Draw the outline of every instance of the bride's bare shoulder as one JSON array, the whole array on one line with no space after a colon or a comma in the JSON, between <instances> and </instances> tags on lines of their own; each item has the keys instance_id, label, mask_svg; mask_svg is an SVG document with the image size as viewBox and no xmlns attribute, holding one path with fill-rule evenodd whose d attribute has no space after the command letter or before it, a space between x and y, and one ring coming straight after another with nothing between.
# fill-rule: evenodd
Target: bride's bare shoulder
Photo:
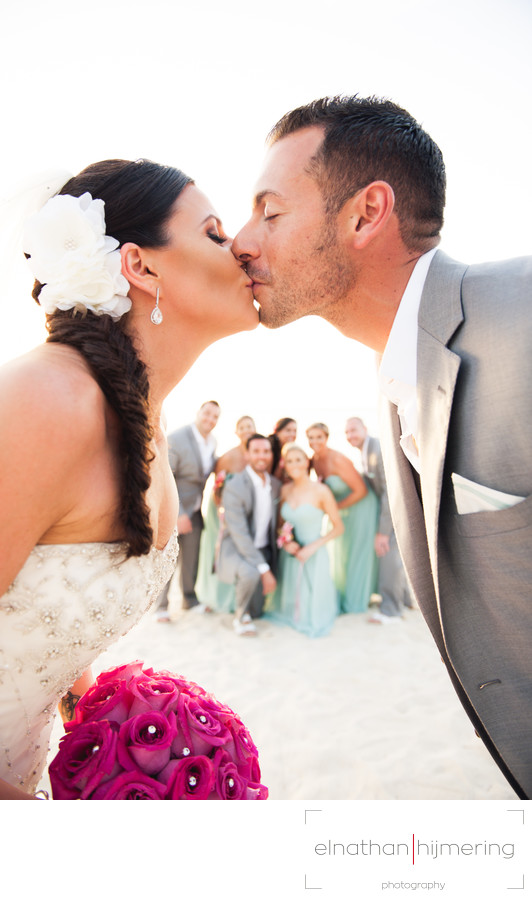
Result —
<instances>
[{"instance_id":1,"label":"bride's bare shoulder","mask_svg":"<svg viewBox=\"0 0 532 898\"><path fill-rule=\"evenodd\" d=\"M104 425L105 399L83 357L75 350L67 346L46 343L0 367L0 417L5 424L14 426L16 422L23 423L26 431L36 427L43 428L48 434L59 428L73 436L77 431L82 439L86 431L94 433L100 419Z\"/></svg>"}]
</instances>

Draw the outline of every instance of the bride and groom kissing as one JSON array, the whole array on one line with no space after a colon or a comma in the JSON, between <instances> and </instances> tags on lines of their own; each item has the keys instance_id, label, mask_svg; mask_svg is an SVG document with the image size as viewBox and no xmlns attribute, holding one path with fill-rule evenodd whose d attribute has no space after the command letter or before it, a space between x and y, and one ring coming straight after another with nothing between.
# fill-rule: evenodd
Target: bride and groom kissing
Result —
<instances>
[{"instance_id":1,"label":"bride and groom kissing","mask_svg":"<svg viewBox=\"0 0 532 898\"><path fill-rule=\"evenodd\" d=\"M168 549L177 510L161 421L162 400L207 345L225 335L257 326L256 299L262 324L273 329L307 314L320 315L349 337L381 353L382 420L381 437L394 528L410 583L458 694L476 730L520 798L532 794L531 705L529 635L532 627L530 537L530 449L532 416L527 414L530 326L526 289L532 274L530 259L471 266L452 261L438 249L445 198L445 170L440 148L407 112L389 101L355 97L321 99L286 114L269 134L266 163L257 183L252 214L231 244L209 202L186 176L164 167L141 171L142 162L90 167L63 186L59 198L87 197L104 200L106 233L116 241L106 254L119 253L126 290L114 268L112 292L81 290L66 278L53 290L56 273L40 229L34 224L25 244L48 316L49 342L4 378L2 420L10 423L6 445L11 449L26 444L29 455L43 428L50 446L61 445L39 472L21 482L21 471L35 470L5 448L0 461L9 475L3 544L15 547L0 583L0 595L10 587L10 614L25 614L27 561L41 545L128 545L126 564ZM3 690L16 695L3 718L4 780L30 792L35 755L25 759L24 738L13 721L31 714L29 696L40 692L46 705L89 666L96 653L88 646L70 651L71 667L48 674L51 661L44 657L37 675L29 663ZM114 624L113 639L143 613L146 588L132 574L128 596L135 613ZM27 406L30 434L11 423L30 382L43 384ZM47 645L42 615L33 629ZM66 605L73 597L64 587L56 593ZM62 247L73 237L57 226ZM144 567L149 581L160 577L160 560L157 573ZM101 560L103 591L109 565ZM152 206L149 226L142 204ZM216 316L208 302L217 294Z\"/></svg>"}]
</instances>

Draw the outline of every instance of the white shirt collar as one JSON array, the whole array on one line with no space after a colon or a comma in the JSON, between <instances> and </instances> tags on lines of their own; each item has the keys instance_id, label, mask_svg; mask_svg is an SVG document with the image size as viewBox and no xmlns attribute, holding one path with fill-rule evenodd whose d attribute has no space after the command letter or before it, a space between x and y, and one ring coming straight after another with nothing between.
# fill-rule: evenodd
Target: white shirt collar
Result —
<instances>
[{"instance_id":1,"label":"white shirt collar","mask_svg":"<svg viewBox=\"0 0 532 898\"><path fill-rule=\"evenodd\" d=\"M216 442L214 438L210 433L207 437L203 437L196 425L192 423L192 431L198 446L201 458L204 476L208 477L212 470L216 446Z\"/></svg>"},{"instance_id":2,"label":"white shirt collar","mask_svg":"<svg viewBox=\"0 0 532 898\"><path fill-rule=\"evenodd\" d=\"M271 485L269 472L265 472L265 481L254 471L252 467L248 464L245 469L249 475L251 479L254 486L264 488L272 486Z\"/></svg>"},{"instance_id":3,"label":"white shirt collar","mask_svg":"<svg viewBox=\"0 0 532 898\"><path fill-rule=\"evenodd\" d=\"M200 446L204 446L210 448L215 446L216 444L215 438L210 433L204 438L194 422L191 426L195 437Z\"/></svg>"},{"instance_id":4,"label":"white shirt collar","mask_svg":"<svg viewBox=\"0 0 532 898\"><path fill-rule=\"evenodd\" d=\"M273 513L271 493L271 480L269 474L265 472L265 481L254 471L250 465L246 465L246 469L251 479L253 484L255 500L253 512L254 524L254 534L253 541L255 546L260 549L269 544L270 540L270 525ZM262 573L269 568L266 562L258 567L259 573Z\"/></svg>"},{"instance_id":5,"label":"white shirt collar","mask_svg":"<svg viewBox=\"0 0 532 898\"><path fill-rule=\"evenodd\" d=\"M420 302L425 282L432 259L437 250L437 246L419 258L411 274L397 311L382 358L379 373L379 385L382 392L397 406L402 430L401 447L415 468L419 469L419 458L416 444L417 432L417 340L418 336L417 325Z\"/></svg>"}]
</instances>

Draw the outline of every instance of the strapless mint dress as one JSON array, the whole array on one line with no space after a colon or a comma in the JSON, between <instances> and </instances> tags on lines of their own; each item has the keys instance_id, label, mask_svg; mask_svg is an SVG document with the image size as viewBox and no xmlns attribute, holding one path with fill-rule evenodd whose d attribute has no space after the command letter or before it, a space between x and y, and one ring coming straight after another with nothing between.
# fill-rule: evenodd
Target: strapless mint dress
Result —
<instances>
[{"instance_id":1,"label":"strapless mint dress","mask_svg":"<svg viewBox=\"0 0 532 898\"><path fill-rule=\"evenodd\" d=\"M269 600L266 616L291 626L310 637L319 637L329 632L339 611L337 592L330 573L329 557L326 546L322 546L304 565L282 549L280 553L277 588ZM324 515L321 510L310 504L306 503L294 508L284 501L281 510L282 518L293 525L295 540L301 545L306 545L321 537Z\"/></svg>"},{"instance_id":2,"label":"strapless mint dress","mask_svg":"<svg viewBox=\"0 0 532 898\"><path fill-rule=\"evenodd\" d=\"M379 508L378 498L369 487L367 495L356 504L339 511L346 530L343 535L329 543L333 579L340 596L341 610L347 613L361 613L367 610L371 594L377 591L378 569L378 561L374 549L374 539L377 531ZM331 475L324 480L334 494L336 500L340 501L351 492L349 486L337 475Z\"/></svg>"}]
</instances>

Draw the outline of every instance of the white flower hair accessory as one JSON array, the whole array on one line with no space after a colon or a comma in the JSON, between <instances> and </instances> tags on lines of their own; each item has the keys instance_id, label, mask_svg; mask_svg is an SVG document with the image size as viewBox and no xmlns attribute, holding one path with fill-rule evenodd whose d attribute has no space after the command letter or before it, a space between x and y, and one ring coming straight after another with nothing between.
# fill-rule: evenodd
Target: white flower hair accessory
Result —
<instances>
[{"instance_id":1,"label":"white flower hair accessory","mask_svg":"<svg viewBox=\"0 0 532 898\"><path fill-rule=\"evenodd\" d=\"M107 314L118 319L131 308L132 302L127 296L130 286L121 272L121 260L118 240L105 234L104 200L92 199L91 193L85 193L78 198L67 194L54 196L45 203L41 210L30 217L26 224L23 240L24 252L30 256L28 262L33 275L43 286L39 296L39 302L48 314L57 310L75 309L85 314L88 309L97 315Z\"/></svg>"}]
</instances>

